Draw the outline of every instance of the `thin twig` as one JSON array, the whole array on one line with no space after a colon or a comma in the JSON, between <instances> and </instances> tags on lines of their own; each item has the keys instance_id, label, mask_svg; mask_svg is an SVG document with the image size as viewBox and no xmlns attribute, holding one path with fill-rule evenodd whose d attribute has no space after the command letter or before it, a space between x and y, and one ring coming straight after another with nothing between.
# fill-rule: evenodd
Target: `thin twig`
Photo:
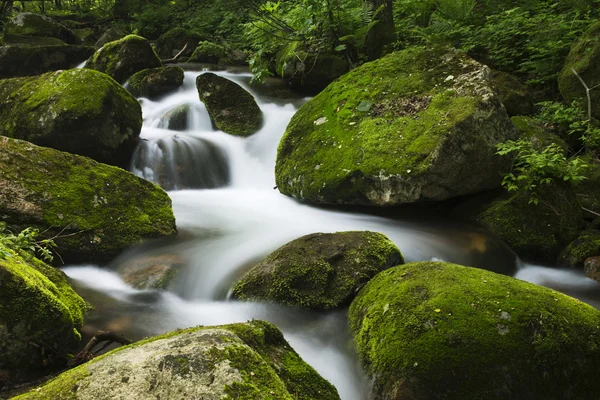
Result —
<instances>
[{"instance_id":1,"label":"thin twig","mask_svg":"<svg viewBox=\"0 0 600 400\"><path fill-rule=\"evenodd\" d=\"M599 217L600 217L600 213L597 213L591 210L584 207L581 207L581 209L590 213Z\"/></svg>"},{"instance_id":2,"label":"thin twig","mask_svg":"<svg viewBox=\"0 0 600 400\"><path fill-rule=\"evenodd\" d=\"M166 63L175 63L177 60L186 49L188 45L188 42L186 42L186 43L182 49L172 58L163 60L161 60L163 64Z\"/></svg>"}]
</instances>

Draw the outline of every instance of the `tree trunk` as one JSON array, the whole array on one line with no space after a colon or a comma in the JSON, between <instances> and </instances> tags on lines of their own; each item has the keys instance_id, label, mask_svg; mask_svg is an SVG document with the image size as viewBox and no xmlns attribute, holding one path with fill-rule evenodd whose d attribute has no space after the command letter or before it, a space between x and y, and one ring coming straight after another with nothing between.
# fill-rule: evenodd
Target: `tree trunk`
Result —
<instances>
[{"instance_id":1,"label":"tree trunk","mask_svg":"<svg viewBox=\"0 0 600 400\"><path fill-rule=\"evenodd\" d=\"M369 31L365 42L366 54L369 60L373 60L381 57L385 52L387 47L395 41L396 37L393 16L393 0L370 0L375 14L374 19L376 23Z\"/></svg>"}]
</instances>

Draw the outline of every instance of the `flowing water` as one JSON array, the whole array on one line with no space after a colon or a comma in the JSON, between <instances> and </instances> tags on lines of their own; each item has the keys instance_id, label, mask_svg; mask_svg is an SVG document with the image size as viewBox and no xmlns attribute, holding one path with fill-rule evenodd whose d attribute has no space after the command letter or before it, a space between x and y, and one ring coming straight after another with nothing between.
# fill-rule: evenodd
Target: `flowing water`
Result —
<instances>
[{"instance_id":1,"label":"flowing water","mask_svg":"<svg viewBox=\"0 0 600 400\"><path fill-rule=\"evenodd\" d=\"M143 140L132 159L132 172L169 190L180 234L174 239L155 241L128 251L108 266L75 266L65 268L65 272L72 278L78 291L97 308L88 316L84 329L89 335L100 329L115 330L135 339L179 328L266 319L277 325L295 350L323 376L335 384L343 400L362 400L367 398L367 382L360 370L347 327L346 311L320 313L279 306L228 301L228 292L237 277L255 262L285 243L305 234L349 230L370 230L384 233L396 243L408 261L437 259L488 269L558 289L600 307L600 285L577 272L521 264L504 244L479 229L453 221L444 221L425 215L396 217L371 215L363 212L344 212L306 206L280 194L275 188L274 169L277 145L292 115L305 100L288 95L283 90L260 91L249 85L250 75L246 73L217 72L222 76L235 81L253 93L264 115L265 123L259 132L248 138L237 138L214 129L204 106L198 99L194 78L202 72L186 72L184 84L179 91L157 101L142 99L144 122L141 136ZM137 290L125 284L115 271L136 258L162 255L174 256L184 261L182 269L169 291Z\"/></svg>"}]
</instances>

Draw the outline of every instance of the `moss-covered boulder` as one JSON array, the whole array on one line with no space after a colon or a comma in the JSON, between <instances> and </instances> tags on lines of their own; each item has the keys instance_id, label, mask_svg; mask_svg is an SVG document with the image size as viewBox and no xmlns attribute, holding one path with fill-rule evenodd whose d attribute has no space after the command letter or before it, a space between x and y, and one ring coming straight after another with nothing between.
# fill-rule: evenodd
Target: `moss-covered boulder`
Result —
<instances>
[{"instance_id":1,"label":"moss-covered boulder","mask_svg":"<svg viewBox=\"0 0 600 400\"><path fill-rule=\"evenodd\" d=\"M161 67L162 63L156 54L151 44L145 39L139 36L133 35L129 35L121 39L106 44L92 55L85 64L85 68L93 69L108 74L118 82L122 84L135 73L145 69Z\"/></svg>"},{"instance_id":2,"label":"moss-covered boulder","mask_svg":"<svg viewBox=\"0 0 600 400\"><path fill-rule=\"evenodd\" d=\"M86 304L72 289L67 282L66 276L60 271L30 256L20 255L3 245L0 240L0 389L4 386L30 380L62 367L66 364L67 355L74 352L81 337L79 331L82 325Z\"/></svg>"},{"instance_id":3,"label":"moss-covered boulder","mask_svg":"<svg viewBox=\"0 0 600 400\"><path fill-rule=\"evenodd\" d=\"M23 12L18 14L4 25L4 37L9 38L13 35L22 36L45 37L51 37L59 39L68 44L78 44L79 42L72 30L48 17L33 13L27 12Z\"/></svg>"},{"instance_id":4,"label":"moss-covered boulder","mask_svg":"<svg viewBox=\"0 0 600 400\"><path fill-rule=\"evenodd\" d=\"M182 68L173 66L164 67L149 69L145 69L134 74L128 81L127 88L135 97L141 97L154 98L168 93L174 91L183 84L184 76L184 72Z\"/></svg>"},{"instance_id":5,"label":"moss-covered boulder","mask_svg":"<svg viewBox=\"0 0 600 400\"><path fill-rule=\"evenodd\" d=\"M334 400L339 399L336 389L300 358L284 339L280 331L271 324L260 320L246 323L209 327L192 328L152 338L120 348L65 373L44 385L14 399L55 399L66 398L83 400L105 398L133 398L143 400L168 399L249 399L308 400Z\"/></svg>"},{"instance_id":6,"label":"moss-covered boulder","mask_svg":"<svg viewBox=\"0 0 600 400\"><path fill-rule=\"evenodd\" d=\"M100 37L95 43L94 48L99 49L101 48L106 44L110 42L116 41L128 35L120 29L116 27L111 27L102 33Z\"/></svg>"},{"instance_id":7,"label":"moss-covered boulder","mask_svg":"<svg viewBox=\"0 0 600 400\"><path fill-rule=\"evenodd\" d=\"M294 53L290 53L277 59L276 71L279 76L287 80L292 88L301 92L306 92L310 94L315 94L323 90L332 82L349 71L350 65L346 59L340 55L316 54L299 51Z\"/></svg>"},{"instance_id":8,"label":"moss-covered boulder","mask_svg":"<svg viewBox=\"0 0 600 400\"><path fill-rule=\"evenodd\" d=\"M95 71L83 69L74 69L64 71L52 72L38 76L0 80L0 98L4 99L0 104L0 135L26 140L36 144L90 157L98 161L126 168L137 143L142 123L141 107L135 98L108 76Z\"/></svg>"},{"instance_id":9,"label":"moss-covered boulder","mask_svg":"<svg viewBox=\"0 0 600 400\"><path fill-rule=\"evenodd\" d=\"M225 47L219 44L213 42L205 41L200 41L197 46L193 53L188 60L188 62L205 63L212 63L217 64L221 60L225 61L229 54L229 50Z\"/></svg>"},{"instance_id":10,"label":"moss-covered boulder","mask_svg":"<svg viewBox=\"0 0 600 400\"><path fill-rule=\"evenodd\" d=\"M210 116L216 128L230 134L244 137L249 136L259 130L263 122L263 115L253 96L235 82L212 73L204 73L197 77L196 83L200 99L205 105Z\"/></svg>"},{"instance_id":11,"label":"moss-covered boulder","mask_svg":"<svg viewBox=\"0 0 600 400\"><path fill-rule=\"evenodd\" d=\"M534 118L526 116L513 116L511 120L517 132L518 138L527 141L531 142L535 150L542 151L548 146L554 143L564 150L566 156L569 147L561 137L548 130L541 121L537 120Z\"/></svg>"},{"instance_id":12,"label":"moss-covered boulder","mask_svg":"<svg viewBox=\"0 0 600 400\"><path fill-rule=\"evenodd\" d=\"M381 233L352 231L328 234L324 233L317 233L304 236L281 247L248 271L233 288L232 295L236 299L278 303L314 309L326 309L337 308L349 305L360 289L377 273L404 262L402 255L394 243Z\"/></svg>"},{"instance_id":13,"label":"moss-covered boulder","mask_svg":"<svg viewBox=\"0 0 600 400\"><path fill-rule=\"evenodd\" d=\"M558 260L559 265L575 267L583 267L586 260L587 259L594 256L600 256L600 230L590 229L582 232L579 237L569 244L561 253Z\"/></svg>"},{"instance_id":14,"label":"moss-covered boulder","mask_svg":"<svg viewBox=\"0 0 600 400\"><path fill-rule=\"evenodd\" d=\"M0 47L0 79L16 77L29 76L42 74L46 72L72 68L89 58L94 51L92 47L85 46L55 45L48 46L4 46Z\"/></svg>"},{"instance_id":15,"label":"moss-covered boulder","mask_svg":"<svg viewBox=\"0 0 600 400\"><path fill-rule=\"evenodd\" d=\"M600 397L600 386L595 384L600 367L600 312L588 305L555 291L491 272L447 263L423 262L408 264L384 271L371 280L352 303L349 314L351 328L362 364L373 383L371 399L461 399L591 399Z\"/></svg>"},{"instance_id":16,"label":"moss-covered boulder","mask_svg":"<svg viewBox=\"0 0 600 400\"><path fill-rule=\"evenodd\" d=\"M584 265L584 270L586 275L590 278L600 282L600 256L595 256L589 258L585 260Z\"/></svg>"},{"instance_id":17,"label":"moss-covered boulder","mask_svg":"<svg viewBox=\"0 0 600 400\"><path fill-rule=\"evenodd\" d=\"M515 76L501 71L493 71L491 76L494 87L498 93L500 100L505 107L509 116L515 116L519 115L524 116L533 114L535 110L533 98Z\"/></svg>"},{"instance_id":18,"label":"moss-covered boulder","mask_svg":"<svg viewBox=\"0 0 600 400\"><path fill-rule=\"evenodd\" d=\"M23 141L0 137L0 214L8 225L16 231L29 226L38 228L48 237L59 236L54 240L58 246L58 251L65 263L100 263L108 261L127 248L149 238L175 234L175 221L169 196L157 186L122 169L98 163L87 158L34 145Z\"/></svg>"},{"instance_id":19,"label":"moss-covered boulder","mask_svg":"<svg viewBox=\"0 0 600 400\"><path fill-rule=\"evenodd\" d=\"M310 203L375 205L388 206L425 201L439 201L500 186L500 172L509 168L510 160L496 156L496 144L514 138L516 133L490 82L488 68L453 50L428 50L421 48L411 48L363 65L346 74L300 108L293 117L279 145L276 166L276 183L282 193Z\"/></svg>"},{"instance_id":20,"label":"moss-covered boulder","mask_svg":"<svg viewBox=\"0 0 600 400\"><path fill-rule=\"evenodd\" d=\"M186 49L181 55L182 58L190 57L193 53L200 41L205 40L205 36L198 32L182 28L174 28L161 35L156 42L156 47L158 55L162 58L170 58L174 56L182 50L187 43Z\"/></svg>"},{"instance_id":21,"label":"moss-covered boulder","mask_svg":"<svg viewBox=\"0 0 600 400\"><path fill-rule=\"evenodd\" d=\"M576 100L587 107L587 101L586 90L572 70L576 71L586 84L590 88L600 85L600 22L592 25L584 35L574 43L566 60L563 68L558 77L559 90L564 99L569 103ZM592 90L590 92L592 107L592 115L596 118L600 118L600 90Z\"/></svg>"},{"instance_id":22,"label":"moss-covered boulder","mask_svg":"<svg viewBox=\"0 0 600 400\"><path fill-rule=\"evenodd\" d=\"M118 266L118 271L123 280L136 289L166 289L169 285L176 277L181 269L186 265L186 260L178 255L164 254L166 255L149 256L132 259Z\"/></svg>"},{"instance_id":23,"label":"moss-covered boulder","mask_svg":"<svg viewBox=\"0 0 600 400\"><path fill-rule=\"evenodd\" d=\"M485 198L473 198L461 204L454 212L454 216L477 223L496 235L523 259L534 262L555 263L563 248L575 239L584 225L583 213L573 190L567 187L550 186L539 192L540 203L536 205L529 202L530 198L528 194L504 195L499 197Z\"/></svg>"}]
</instances>

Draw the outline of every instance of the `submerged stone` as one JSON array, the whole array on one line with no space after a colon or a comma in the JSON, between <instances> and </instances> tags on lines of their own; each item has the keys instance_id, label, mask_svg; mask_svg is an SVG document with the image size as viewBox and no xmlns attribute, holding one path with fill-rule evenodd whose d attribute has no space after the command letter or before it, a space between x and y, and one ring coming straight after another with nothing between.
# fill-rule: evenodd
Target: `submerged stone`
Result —
<instances>
[{"instance_id":1,"label":"submerged stone","mask_svg":"<svg viewBox=\"0 0 600 400\"><path fill-rule=\"evenodd\" d=\"M136 99L107 75L83 68L49 73L34 77L0 80L0 98L6 99L0 103L0 135L26 140L36 144L90 157L98 161L127 168L138 139L142 123L141 108Z\"/></svg>"},{"instance_id":2,"label":"submerged stone","mask_svg":"<svg viewBox=\"0 0 600 400\"><path fill-rule=\"evenodd\" d=\"M176 255L165 254L167 255L150 256L134 259L119 266L118 270L120 275L126 283L137 289L167 289L170 283L175 279L179 272L186 264L186 260Z\"/></svg>"},{"instance_id":3,"label":"submerged stone","mask_svg":"<svg viewBox=\"0 0 600 400\"><path fill-rule=\"evenodd\" d=\"M592 307L556 291L484 270L446 263L422 262L407 264L381 272L364 287L350 307L349 318L361 362L373 384L371 399L458 399L589 399L600 398L600 387L595 383L600 369L600 312Z\"/></svg>"},{"instance_id":4,"label":"submerged stone","mask_svg":"<svg viewBox=\"0 0 600 400\"><path fill-rule=\"evenodd\" d=\"M134 35L129 35L121 39L106 44L87 60L85 68L93 69L108 74L118 82L122 84L130 77L137 72L145 69L161 67L162 63L156 54L151 44L145 38Z\"/></svg>"},{"instance_id":5,"label":"submerged stone","mask_svg":"<svg viewBox=\"0 0 600 400\"><path fill-rule=\"evenodd\" d=\"M87 307L83 299L76 294L69 285L64 273L28 255L17 253L5 247L0 240L0 373L0 387L34 379L64 367L68 354L74 352L81 337L79 331L83 322L83 315Z\"/></svg>"},{"instance_id":6,"label":"submerged stone","mask_svg":"<svg viewBox=\"0 0 600 400\"><path fill-rule=\"evenodd\" d=\"M129 79L127 88L132 95L136 97L145 97L153 99L157 97L174 91L183 84L184 76L184 72L182 68L173 66L148 69L145 69L136 73Z\"/></svg>"},{"instance_id":7,"label":"submerged stone","mask_svg":"<svg viewBox=\"0 0 600 400\"><path fill-rule=\"evenodd\" d=\"M36 227L47 237L56 237L57 250L61 257L54 257L57 263L61 258L66 264L89 263L103 263L109 261L125 249L146 239L176 234L171 201L167 194L157 186L122 169L99 163L87 158L34 145L23 141L0 137L0 216L14 232L27 227Z\"/></svg>"},{"instance_id":8,"label":"submerged stone","mask_svg":"<svg viewBox=\"0 0 600 400\"><path fill-rule=\"evenodd\" d=\"M284 339L282 333L274 326L264 321L253 321L248 323L208 327L191 328L148 339L118 349L62 374L41 387L16 398L21 400L70 398L83 400L105 398L133 398L141 400L170 399L203 399L210 400L233 399L324 400L339 400L336 389L300 358Z\"/></svg>"},{"instance_id":9,"label":"submerged stone","mask_svg":"<svg viewBox=\"0 0 600 400\"><path fill-rule=\"evenodd\" d=\"M8 40L12 35L22 36L45 37L51 37L59 39L68 44L78 44L78 40L75 34L69 28L50 18L39 14L27 12L21 12L4 24L4 35Z\"/></svg>"},{"instance_id":10,"label":"submerged stone","mask_svg":"<svg viewBox=\"0 0 600 400\"><path fill-rule=\"evenodd\" d=\"M379 272L404 262L402 255L394 243L382 234L368 231L320 233L306 235L279 248L265 259L250 269L235 285L232 291L233 297L242 300L271 302L314 309L329 309L347 306L366 283Z\"/></svg>"},{"instance_id":11,"label":"submerged stone","mask_svg":"<svg viewBox=\"0 0 600 400\"><path fill-rule=\"evenodd\" d=\"M36 75L42 74L46 72L67 69L75 67L79 64L87 59L94 51L92 47L84 46L56 45L41 45L37 46L0 46L0 79Z\"/></svg>"},{"instance_id":12,"label":"submerged stone","mask_svg":"<svg viewBox=\"0 0 600 400\"><path fill-rule=\"evenodd\" d=\"M500 172L509 169L510 160L496 155L496 144L516 137L516 132L491 85L489 69L461 53L451 50L427 50L420 47L397 52L353 70L340 78L299 109L292 119L279 145L276 166L276 185L282 193L308 203L373 205L387 206L426 201L439 201L500 186Z\"/></svg>"},{"instance_id":13,"label":"submerged stone","mask_svg":"<svg viewBox=\"0 0 600 400\"><path fill-rule=\"evenodd\" d=\"M212 73L205 73L198 76L196 82L200 99L205 105L210 116L216 128L232 135L245 137L253 134L261 128L263 121L263 115L253 96L236 83Z\"/></svg>"}]
</instances>

